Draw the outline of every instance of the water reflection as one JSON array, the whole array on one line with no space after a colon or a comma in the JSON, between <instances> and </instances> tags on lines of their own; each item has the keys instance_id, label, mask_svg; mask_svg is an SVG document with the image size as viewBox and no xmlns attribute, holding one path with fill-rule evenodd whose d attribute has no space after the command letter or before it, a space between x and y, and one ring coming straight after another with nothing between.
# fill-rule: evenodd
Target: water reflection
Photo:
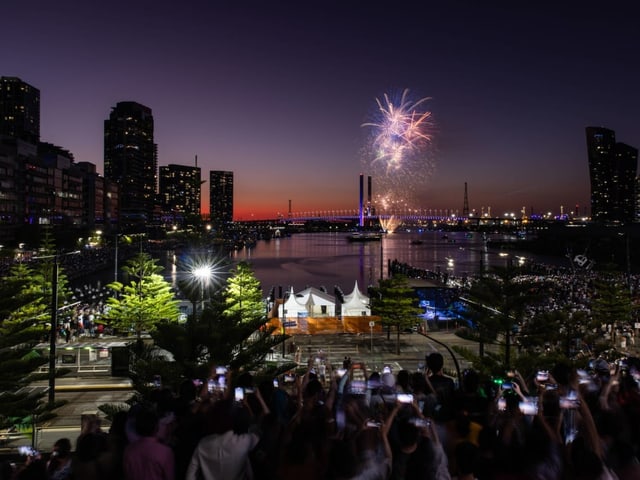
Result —
<instances>
[{"instance_id":1,"label":"water reflection","mask_svg":"<svg viewBox=\"0 0 640 480\"><path fill-rule=\"evenodd\" d=\"M388 263L393 260L407 263L415 267L444 272L459 277L469 275L498 266L504 267L522 260L516 260L516 252L509 252L501 257L498 251L488 250L481 234L460 232L425 232L401 232L385 235L382 241L362 242L348 242L345 233L327 233L297 234L290 237L258 242L253 248L240 250L232 254L235 261L245 260L250 262L256 275L266 291L272 286L293 287L297 290L309 286L332 288L336 284L346 291L352 289L355 281L362 287L377 284L379 279L388 275ZM494 235L490 239L506 239L508 236Z\"/></svg>"}]
</instances>

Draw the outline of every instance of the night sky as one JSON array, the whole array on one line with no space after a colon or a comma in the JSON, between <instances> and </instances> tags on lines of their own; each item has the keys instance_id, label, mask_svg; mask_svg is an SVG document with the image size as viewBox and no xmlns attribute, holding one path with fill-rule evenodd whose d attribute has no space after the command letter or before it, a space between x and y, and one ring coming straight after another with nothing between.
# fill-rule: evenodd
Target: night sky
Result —
<instances>
[{"instance_id":1,"label":"night sky","mask_svg":"<svg viewBox=\"0 0 640 480\"><path fill-rule=\"evenodd\" d=\"M416 209L463 209L464 182L468 182L469 204L472 209L491 208L493 215L521 211L570 211L579 203L581 214L589 204L589 180L584 127L594 125L615 129L618 141L640 148L640 66L640 30L634 2L550 1L524 2L491 1L381 2L347 0L337 1L254 2L211 0L165 1L111 0L107 2L34 0L3 2L0 35L0 75L18 77L41 90L41 139L72 151L77 161L90 161L103 171L103 122L118 101L137 101L153 109L160 164L193 164L196 155L206 181L210 169L235 171L235 219L264 218L287 212L289 199L294 211L356 209L359 173L368 174L366 153L367 129L362 126L376 113L376 98L408 89L414 98L432 97L425 105L433 113L432 144L424 154L424 168L415 168L419 185ZM205 183L203 203L208 206L208 187Z\"/></svg>"}]
</instances>

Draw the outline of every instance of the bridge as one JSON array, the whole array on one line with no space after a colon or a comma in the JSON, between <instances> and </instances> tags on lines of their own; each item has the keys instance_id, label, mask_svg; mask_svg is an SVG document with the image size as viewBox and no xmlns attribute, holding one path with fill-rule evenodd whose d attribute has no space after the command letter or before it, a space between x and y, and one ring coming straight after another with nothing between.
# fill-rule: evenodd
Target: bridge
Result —
<instances>
[{"instance_id":1,"label":"bridge","mask_svg":"<svg viewBox=\"0 0 640 480\"><path fill-rule=\"evenodd\" d=\"M460 216L457 211L452 213L446 210L429 209L392 213L371 214L362 216L365 224L384 225L390 222L415 224L426 223L445 223L453 225L465 224L474 225L504 225L519 226L533 220L526 217L518 218L514 216L494 217L486 216ZM339 222L358 223L360 219L357 210L320 210L305 212L291 212L286 215L280 215L277 221L282 222L299 222L316 221Z\"/></svg>"}]
</instances>

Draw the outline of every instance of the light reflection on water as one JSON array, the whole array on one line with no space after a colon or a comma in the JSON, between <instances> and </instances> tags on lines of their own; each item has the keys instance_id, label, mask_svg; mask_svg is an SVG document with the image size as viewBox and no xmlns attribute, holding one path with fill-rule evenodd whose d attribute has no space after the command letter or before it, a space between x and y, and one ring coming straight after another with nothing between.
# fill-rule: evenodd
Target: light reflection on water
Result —
<instances>
[{"instance_id":1,"label":"light reflection on water","mask_svg":"<svg viewBox=\"0 0 640 480\"><path fill-rule=\"evenodd\" d=\"M476 233L470 234L463 232L398 232L386 235L383 240L361 243L348 241L346 233L319 233L297 234L289 237L258 242L253 248L238 251L233 254L234 261L248 260L266 292L273 286L292 287L297 291L307 286L325 286L331 293L335 285L341 286L345 293L350 293L356 280L361 288L377 283L381 275L381 267L386 278L388 260L397 260L413 266L460 277L477 273L482 266L485 271L493 267L505 267L510 262L518 263L516 256L523 255L531 259L531 255L509 251L509 256L500 256L498 250L485 250L482 234ZM507 239L507 235L490 235L490 239Z\"/></svg>"}]
</instances>

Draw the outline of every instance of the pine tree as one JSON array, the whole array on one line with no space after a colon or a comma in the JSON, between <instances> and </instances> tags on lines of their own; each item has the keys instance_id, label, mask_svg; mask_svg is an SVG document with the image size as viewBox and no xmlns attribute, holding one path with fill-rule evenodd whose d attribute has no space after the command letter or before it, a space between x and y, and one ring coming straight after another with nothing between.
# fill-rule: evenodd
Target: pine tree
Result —
<instances>
[{"instance_id":1,"label":"pine tree","mask_svg":"<svg viewBox=\"0 0 640 480\"><path fill-rule=\"evenodd\" d=\"M423 311L417 306L418 300L414 290L410 286L407 277L403 275L394 275L392 278L380 280L378 288L374 289L371 299L372 314L381 316L382 325L388 328L395 327L396 331L396 354L400 354L400 334L403 329L413 327L417 321L417 316Z\"/></svg>"},{"instance_id":2,"label":"pine tree","mask_svg":"<svg viewBox=\"0 0 640 480\"><path fill-rule=\"evenodd\" d=\"M172 322L177 321L179 317L178 303L175 299L170 285L159 273L163 269L147 253L140 253L128 261L123 270L130 278L129 284L125 285L120 282L113 282L107 286L118 293L118 297L110 297L107 301L107 311L103 317L110 321L116 328L127 331L134 331L139 340L144 331L151 332L163 321Z\"/></svg>"},{"instance_id":3,"label":"pine tree","mask_svg":"<svg viewBox=\"0 0 640 480\"><path fill-rule=\"evenodd\" d=\"M50 329L47 323L50 319L50 302L46 279L37 271L22 263L18 263L11 268L9 275L0 281L0 393L0 427L4 428L16 425L28 424L30 429L35 415L42 419L48 416L47 404L41 401L45 392L35 393L22 389L38 377L34 372L38 367L47 363L47 358L36 352L34 347L49 336Z\"/></svg>"},{"instance_id":4,"label":"pine tree","mask_svg":"<svg viewBox=\"0 0 640 480\"><path fill-rule=\"evenodd\" d=\"M260 319L264 319L266 311L262 296L261 285L253 273L248 263L244 262L240 262L232 272L227 282L224 294L226 306L224 313L225 317L237 319L242 322L254 322Z\"/></svg>"}]
</instances>

